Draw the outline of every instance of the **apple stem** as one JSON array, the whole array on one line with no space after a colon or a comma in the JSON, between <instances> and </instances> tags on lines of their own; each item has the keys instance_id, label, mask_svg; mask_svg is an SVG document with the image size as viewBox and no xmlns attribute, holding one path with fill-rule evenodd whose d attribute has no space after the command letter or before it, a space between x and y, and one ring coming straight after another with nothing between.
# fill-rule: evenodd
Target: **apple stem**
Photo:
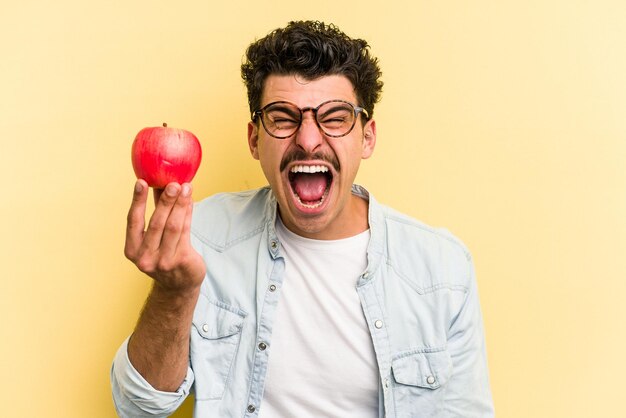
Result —
<instances>
[{"instance_id":1,"label":"apple stem","mask_svg":"<svg viewBox=\"0 0 626 418\"><path fill-rule=\"evenodd\" d=\"M167 127L167 123L163 123L163 127Z\"/></svg>"}]
</instances>

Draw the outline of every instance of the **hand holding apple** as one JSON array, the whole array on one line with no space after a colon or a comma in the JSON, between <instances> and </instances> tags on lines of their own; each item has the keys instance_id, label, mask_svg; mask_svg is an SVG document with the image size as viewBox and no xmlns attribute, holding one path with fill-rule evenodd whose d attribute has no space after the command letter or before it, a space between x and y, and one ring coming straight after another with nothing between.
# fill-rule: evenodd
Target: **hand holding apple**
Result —
<instances>
[{"instance_id":1,"label":"hand holding apple","mask_svg":"<svg viewBox=\"0 0 626 418\"><path fill-rule=\"evenodd\" d=\"M164 123L162 127L150 127L142 129L137 135L132 145L131 155L133 168L137 177L145 180L148 185L156 189L163 189L168 183L175 182L181 184L190 182L195 175L201 162L202 152L200 144L196 136L189 131L169 127Z\"/></svg>"}]
</instances>

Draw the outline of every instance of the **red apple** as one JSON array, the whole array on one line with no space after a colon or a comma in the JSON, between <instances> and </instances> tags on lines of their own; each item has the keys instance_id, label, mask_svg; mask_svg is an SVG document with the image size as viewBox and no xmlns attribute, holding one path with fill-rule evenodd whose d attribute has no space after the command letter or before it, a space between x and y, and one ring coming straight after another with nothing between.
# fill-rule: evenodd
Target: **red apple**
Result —
<instances>
[{"instance_id":1,"label":"red apple","mask_svg":"<svg viewBox=\"0 0 626 418\"><path fill-rule=\"evenodd\" d=\"M200 144L196 136L189 131L169 127L164 123L162 127L150 127L142 129L137 135L132 145L131 155L133 168L137 177L145 180L152 188L161 189L171 182L183 183L190 182L195 175L200 165L202 153Z\"/></svg>"}]
</instances>

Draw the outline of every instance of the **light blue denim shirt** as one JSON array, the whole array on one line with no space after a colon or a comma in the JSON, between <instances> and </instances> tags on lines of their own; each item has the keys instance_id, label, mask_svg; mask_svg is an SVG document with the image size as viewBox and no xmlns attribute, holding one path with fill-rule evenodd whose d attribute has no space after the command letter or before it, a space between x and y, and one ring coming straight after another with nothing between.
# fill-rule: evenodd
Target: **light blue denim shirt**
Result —
<instances>
[{"instance_id":1,"label":"light blue denim shirt","mask_svg":"<svg viewBox=\"0 0 626 418\"><path fill-rule=\"evenodd\" d=\"M486 418L494 416L489 384L483 328L476 283L470 254L458 240L444 230L434 229L380 204L362 187L353 185L353 193L369 201L369 223L371 235L367 253L367 268L358 279L356 287L374 346L379 374L379 417L441 417ZM190 364L186 378L178 390L172 393L157 391L133 368L127 357L127 339L117 352L111 372L112 388L116 410L121 417L165 417L173 413L193 389L195 396L194 417L257 417L261 407L269 355L272 351L272 331L276 309L280 296L285 263L275 229L277 203L269 187L253 191L215 195L195 205L191 240L206 262L207 272L193 318L190 348Z\"/></svg>"}]
</instances>

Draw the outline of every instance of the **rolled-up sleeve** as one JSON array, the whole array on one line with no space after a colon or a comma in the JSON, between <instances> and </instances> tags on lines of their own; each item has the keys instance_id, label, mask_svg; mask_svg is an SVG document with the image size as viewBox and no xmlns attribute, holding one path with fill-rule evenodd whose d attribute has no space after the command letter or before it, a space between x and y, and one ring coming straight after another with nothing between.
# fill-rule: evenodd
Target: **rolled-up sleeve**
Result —
<instances>
[{"instance_id":1,"label":"rolled-up sleeve","mask_svg":"<svg viewBox=\"0 0 626 418\"><path fill-rule=\"evenodd\" d=\"M188 367L187 374L183 382L176 392L165 392L154 389L133 366L128 357L128 344L129 338L127 338L116 353L111 370L111 381L113 398L117 414L123 418L166 417L172 414L182 403L190 392L194 379L193 371Z\"/></svg>"},{"instance_id":2,"label":"rolled-up sleeve","mask_svg":"<svg viewBox=\"0 0 626 418\"><path fill-rule=\"evenodd\" d=\"M470 256L469 260L469 282L465 298L460 310L451 325L448 334L448 346L453 364L453 376L448 385L444 407L446 411L445 417L482 418L489 418L494 416L494 410L490 386L483 324L473 264Z\"/></svg>"}]
</instances>

